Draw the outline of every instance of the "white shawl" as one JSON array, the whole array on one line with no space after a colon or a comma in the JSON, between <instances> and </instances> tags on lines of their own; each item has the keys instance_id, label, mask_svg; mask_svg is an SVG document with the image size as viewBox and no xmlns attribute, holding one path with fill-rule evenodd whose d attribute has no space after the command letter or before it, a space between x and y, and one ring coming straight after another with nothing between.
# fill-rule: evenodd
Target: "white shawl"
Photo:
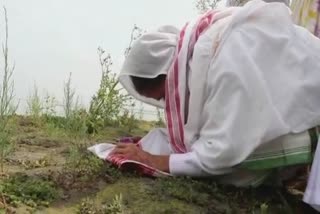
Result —
<instances>
[{"instance_id":1,"label":"white shawl","mask_svg":"<svg viewBox=\"0 0 320 214\"><path fill-rule=\"evenodd\" d=\"M290 133L299 133L320 124L320 74L320 41L306 30L293 24L287 7L280 3L265 3L259 0L254 0L239 9L230 17L219 21L200 37L194 48L193 56L190 66L189 88L190 94L188 116L184 126L184 142L187 150L199 159L199 168L211 174L234 166L242 162L256 149L261 145L283 135ZM125 88L131 88L130 92L137 98L146 102L146 98L131 92L135 89L123 80L136 73L141 63L131 69L126 63L120 75L120 81ZM155 57L155 53L169 53L165 62L171 61L170 56L174 54L175 44L163 49L158 45L153 46L151 57ZM134 53L134 46L127 60L133 61L142 56ZM152 73L161 71L149 64L148 72ZM175 159L176 154L169 159ZM154 43L148 42L144 42L149 45ZM145 52L151 50L146 47ZM169 70L169 66L162 70ZM145 53L145 58L150 56Z\"/></svg>"},{"instance_id":2,"label":"white shawl","mask_svg":"<svg viewBox=\"0 0 320 214\"><path fill-rule=\"evenodd\" d=\"M303 28L296 25L292 22L290 12L283 3L265 3L259 0L252 0L243 7L236 9L232 16L218 21L203 34L199 38L194 48L192 60L181 63L190 65L188 80L179 82L189 87L190 97L185 102L189 108L185 115L185 107L180 116L185 119L183 125L183 140L186 150L185 154L170 154L170 173L177 175L223 174L242 162L258 148L281 136L292 133L300 133L320 124L320 40ZM152 53L164 54L165 68L158 69L151 64L148 71L152 73L162 71L168 72L172 59L176 46L172 44L163 49L152 49ZM129 75L142 76L136 73L139 69L130 70L130 66L125 66L120 75L120 82L127 88L132 88L128 82L124 81ZM146 102L145 98L129 91L138 99ZM131 55L133 63L136 57L142 58L138 55ZM185 94L185 89L181 88L180 94ZM153 54L152 58L158 58ZM178 38L176 33L174 38Z\"/></svg>"}]
</instances>

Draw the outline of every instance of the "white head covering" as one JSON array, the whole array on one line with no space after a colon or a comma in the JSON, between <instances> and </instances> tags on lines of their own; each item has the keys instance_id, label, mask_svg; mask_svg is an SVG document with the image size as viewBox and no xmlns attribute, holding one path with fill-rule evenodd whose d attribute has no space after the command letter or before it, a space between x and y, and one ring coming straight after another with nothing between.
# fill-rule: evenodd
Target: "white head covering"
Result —
<instances>
[{"instance_id":1,"label":"white head covering","mask_svg":"<svg viewBox=\"0 0 320 214\"><path fill-rule=\"evenodd\" d=\"M179 30L172 26L161 26L158 30L151 32L146 33L139 38L133 45L131 50L126 58L123 66L120 73L119 77L119 81L122 85L128 92L132 96L141 101L155 106L163 108L164 106L164 100L157 100L152 98L148 98L139 94L135 89L130 76L140 77L147 78L154 78L162 74L166 74L170 68L174 56L179 34Z\"/></svg>"}]
</instances>

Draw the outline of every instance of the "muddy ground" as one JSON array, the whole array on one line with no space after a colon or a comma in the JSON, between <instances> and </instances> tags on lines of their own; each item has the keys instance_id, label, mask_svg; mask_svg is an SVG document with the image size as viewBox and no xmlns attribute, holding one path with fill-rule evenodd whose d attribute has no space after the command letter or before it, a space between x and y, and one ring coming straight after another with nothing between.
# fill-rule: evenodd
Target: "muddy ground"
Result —
<instances>
[{"instance_id":1,"label":"muddy ground","mask_svg":"<svg viewBox=\"0 0 320 214\"><path fill-rule=\"evenodd\" d=\"M0 213L79 213L83 214L128 213L196 213L314 213L309 207L300 202L301 192L297 191L289 194L285 187L264 186L257 189L240 189L217 185L212 179L202 180L194 180L187 178L175 178L157 179L139 176L133 172L122 172L106 163L102 162L86 151L86 147L97 142L109 142L121 136L128 135L123 130L111 127L106 129L98 135L90 136L74 136L61 129L23 117L16 117L11 123L14 147L11 153L5 160L5 171L0 180ZM144 123L144 127L135 128L133 135L143 135L152 127L152 123Z\"/></svg>"}]
</instances>

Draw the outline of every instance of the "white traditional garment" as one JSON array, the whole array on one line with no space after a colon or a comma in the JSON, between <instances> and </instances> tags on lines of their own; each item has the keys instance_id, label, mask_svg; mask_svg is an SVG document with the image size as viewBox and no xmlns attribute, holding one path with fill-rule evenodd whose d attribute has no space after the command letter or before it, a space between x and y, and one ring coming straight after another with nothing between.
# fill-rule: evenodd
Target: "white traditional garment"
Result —
<instances>
[{"instance_id":1,"label":"white traditional garment","mask_svg":"<svg viewBox=\"0 0 320 214\"><path fill-rule=\"evenodd\" d=\"M195 45L188 75L189 89L188 116L184 124L184 141L187 152L183 154L171 154L170 159L170 173L175 174L198 174L204 172L211 174L223 174L231 168L242 163L258 148L279 137L291 133L300 133L319 124L320 120L320 80L318 71L320 67L320 41L306 30L293 24L287 7L280 3L266 3L256 0L248 3L243 7L237 8L233 14L218 21L209 28L199 39ZM167 52L161 49L157 50L157 46L161 47L161 43L156 44L157 39L150 37L142 37L139 43L148 44L154 44L153 48L145 47L143 57L137 52L132 52L128 57L132 63L136 59L143 58L146 62L157 59L158 55ZM128 88L123 78L130 80L129 75L137 76L136 72L149 72L148 76L156 76L162 72L150 63L148 69L143 71L139 70L140 61L132 71L130 65L126 62L119 78L124 87ZM183 91L188 80L179 78L179 90ZM145 101L143 95L135 98ZM193 169L198 168L197 172L192 172L189 167ZM181 109L181 114L185 115L185 109ZM169 55L166 62L172 60ZM191 30L185 32L187 37ZM170 54L174 47L170 46ZM184 65L188 62L178 62Z\"/></svg>"},{"instance_id":2,"label":"white traditional garment","mask_svg":"<svg viewBox=\"0 0 320 214\"><path fill-rule=\"evenodd\" d=\"M170 151L170 175L204 176L216 175L223 180L232 183L232 177L237 180L244 175L248 183L262 181L273 168L283 166L311 162L310 141L307 130L320 124L320 52L320 41L305 29L293 24L287 7L281 3L265 3L259 0L254 0L239 8L232 8L222 11L224 15L199 36L190 54L189 41L193 41L195 27L190 23L179 36L177 29L168 26L159 31L145 34L134 44L119 76L119 80L132 96L144 102L158 106L166 107L163 102L141 96L134 89L129 75L150 78L163 74L169 74L178 64L178 78L174 82L179 93L166 93L166 100L177 94L180 105L178 120L182 120L182 137L180 130L174 131L177 127L168 127L169 132L154 130L141 140L143 149L148 151L147 145L153 147L152 154L158 154L156 148L162 151ZM185 147L179 151L171 141L172 135L181 135L179 140ZM224 176L231 172L229 179ZM178 41L182 42L178 47Z\"/></svg>"},{"instance_id":3,"label":"white traditional garment","mask_svg":"<svg viewBox=\"0 0 320 214\"><path fill-rule=\"evenodd\" d=\"M176 47L179 34L179 30L172 26L163 26L154 32L144 34L135 42L134 46L131 50L123 65L119 79L123 87L127 90L129 94L133 96L137 99L149 104L157 107L164 108L164 101L162 100L159 101L154 99L144 97L139 94L135 89L131 80L129 76L132 75L138 77L150 78L154 78L162 74L166 74L172 62Z\"/></svg>"},{"instance_id":4,"label":"white traditional garment","mask_svg":"<svg viewBox=\"0 0 320 214\"><path fill-rule=\"evenodd\" d=\"M188 167L199 168L197 174L203 171L212 174L220 174L241 163L261 145L285 134L302 132L320 123L320 112L317 107L320 102L320 96L317 92L320 88L320 78L313 78L318 75L316 71L320 68L320 58L318 54L320 50L320 41L302 28L293 25L287 7L278 3L267 4L260 1L252 1L237 10L233 16L219 21L212 26L206 33L201 36L195 46L189 76L190 83L189 114L184 127L185 134L184 139L188 154L171 154L170 159L170 171L174 174L186 174ZM148 57L153 57L153 61L159 56L156 51L161 54L167 51L152 49L153 53L147 53L151 48L144 47L144 54L142 58L137 52L132 52L128 57L132 63L137 58L141 58L147 61ZM128 75L137 76L136 71L143 72L135 68L131 70L131 66L127 62L119 78L124 87L128 88L123 80L125 76L129 82ZM149 63L149 69L144 71L152 74L144 77L156 76L165 70L158 70ZM180 84L186 84L185 80L178 79ZM135 98L145 101L144 97L140 96ZM153 43L140 39L148 45ZM172 54L173 45L168 48ZM170 55L165 62L172 60ZM158 41L149 36L152 41ZM140 62L135 65L139 68ZM160 42L159 47L163 47ZM273 16L269 16L272 12Z\"/></svg>"}]
</instances>

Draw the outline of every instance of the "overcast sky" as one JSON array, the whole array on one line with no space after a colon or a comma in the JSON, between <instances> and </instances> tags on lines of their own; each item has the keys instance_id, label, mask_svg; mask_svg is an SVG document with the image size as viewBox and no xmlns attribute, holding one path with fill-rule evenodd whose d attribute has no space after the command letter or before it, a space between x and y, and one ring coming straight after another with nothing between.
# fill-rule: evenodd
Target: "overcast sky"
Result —
<instances>
[{"instance_id":1,"label":"overcast sky","mask_svg":"<svg viewBox=\"0 0 320 214\"><path fill-rule=\"evenodd\" d=\"M135 23L142 28L148 30L164 24L172 24L179 27L189 20L195 17L198 13L195 7L195 0L89 0L0 0L0 4L7 7L9 22L9 36L10 54L16 65L14 75L16 90L16 95L21 101L21 105L24 106L25 100L30 93L35 82L40 90L45 90L62 100L63 92L63 82L68 78L68 73L72 72L73 82L77 93L81 98L84 104L88 104L91 97L98 88L101 73L98 62L97 47L101 46L112 55L114 62L114 71L118 70L122 63L124 50L128 44L131 29ZM3 42L4 31L3 11L0 11L0 38Z\"/></svg>"}]
</instances>

